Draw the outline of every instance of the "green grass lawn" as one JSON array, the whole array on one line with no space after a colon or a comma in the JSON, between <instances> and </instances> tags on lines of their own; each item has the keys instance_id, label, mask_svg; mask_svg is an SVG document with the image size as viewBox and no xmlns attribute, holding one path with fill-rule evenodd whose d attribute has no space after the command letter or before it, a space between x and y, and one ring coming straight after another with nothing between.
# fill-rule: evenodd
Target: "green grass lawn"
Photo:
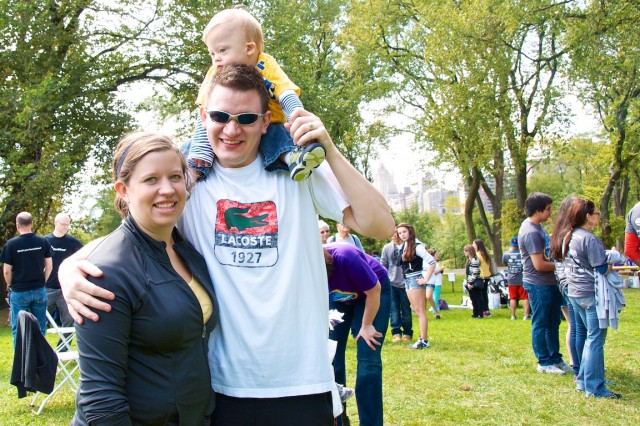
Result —
<instances>
[{"instance_id":1,"label":"green grass lawn","mask_svg":"<svg viewBox=\"0 0 640 426\"><path fill-rule=\"evenodd\" d=\"M430 319L431 349L416 351L407 349L406 344L392 344L388 335L383 350L384 374L385 425L545 425L549 424L596 425L640 425L640 290L626 289L627 304L618 330L609 330L606 346L607 379L615 383L611 389L624 395L622 400L586 400L581 392L576 394L571 376L542 375L535 371L536 363L530 344L530 321L510 321L508 309L493 310L493 318L472 321L470 310L460 309L444 312L441 321ZM74 411L74 397L67 391L55 395L39 417L32 413L29 404L31 398L18 399L16 389L8 383L13 357L10 331L6 323L6 311L2 311L0 334L0 393L3 403L0 409L0 425L68 425ZM355 374L355 351L351 341L347 353L349 385L353 385ZM461 297L459 287L454 294L445 282L442 296L451 304L459 304ZM359 423L354 397L348 403L348 413L354 426ZM564 321L561 326L561 336L567 331ZM561 351L567 355L562 341Z\"/></svg>"}]
</instances>

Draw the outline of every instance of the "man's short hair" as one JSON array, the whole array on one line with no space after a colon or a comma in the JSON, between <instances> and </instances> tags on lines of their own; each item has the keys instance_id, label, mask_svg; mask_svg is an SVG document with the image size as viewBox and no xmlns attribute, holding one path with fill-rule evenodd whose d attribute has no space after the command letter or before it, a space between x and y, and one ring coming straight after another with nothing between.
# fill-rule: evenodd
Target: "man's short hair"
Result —
<instances>
[{"instance_id":1,"label":"man's short hair","mask_svg":"<svg viewBox=\"0 0 640 426\"><path fill-rule=\"evenodd\" d=\"M33 218L31 214L27 212L22 212L17 215L16 220L16 224L22 227L31 226L33 223Z\"/></svg>"},{"instance_id":2,"label":"man's short hair","mask_svg":"<svg viewBox=\"0 0 640 426\"><path fill-rule=\"evenodd\" d=\"M69 215L63 212L61 212L56 215L54 219L54 224L59 222L64 219L69 219L70 222L70 218Z\"/></svg>"},{"instance_id":3,"label":"man's short hair","mask_svg":"<svg viewBox=\"0 0 640 426\"><path fill-rule=\"evenodd\" d=\"M219 85L228 88L240 91L247 91L256 90L260 97L261 105L261 113L265 113L268 108L269 96L264 79L255 66L240 64L230 64L225 66L215 74L209 86L206 91L207 107L212 92L215 86Z\"/></svg>"},{"instance_id":4,"label":"man's short hair","mask_svg":"<svg viewBox=\"0 0 640 426\"><path fill-rule=\"evenodd\" d=\"M552 201L551 197L544 193L539 192L535 192L530 194L525 201L525 214L529 217L533 216L536 212L540 211L544 211L548 205L551 205Z\"/></svg>"}]
</instances>

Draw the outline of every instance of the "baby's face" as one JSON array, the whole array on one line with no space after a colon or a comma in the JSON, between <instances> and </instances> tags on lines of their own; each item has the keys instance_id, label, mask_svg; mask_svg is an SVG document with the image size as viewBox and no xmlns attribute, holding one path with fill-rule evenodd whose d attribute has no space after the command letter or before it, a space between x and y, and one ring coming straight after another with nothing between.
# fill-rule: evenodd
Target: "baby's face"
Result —
<instances>
[{"instance_id":1,"label":"baby's face","mask_svg":"<svg viewBox=\"0 0 640 426\"><path fill-rule=\"evenodd\" d=\"M205 41L208 50L212 59L212 65L221 69L224 65L235 64L255 65L255 60L252 55L255 49L253 44L247 41L243 32L237 30L231 31L227 26L220 26L210 32Z\"/></svg>"}]
</instances>

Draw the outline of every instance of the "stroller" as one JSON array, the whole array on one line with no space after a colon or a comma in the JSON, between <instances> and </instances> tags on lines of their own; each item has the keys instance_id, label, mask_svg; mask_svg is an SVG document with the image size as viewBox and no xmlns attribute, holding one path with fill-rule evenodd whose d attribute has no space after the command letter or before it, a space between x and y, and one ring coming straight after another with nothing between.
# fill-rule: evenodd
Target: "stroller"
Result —
<instances>
[{"instance_id":1,"label":"stroller","mask_svg":"<svg viewBox=\"0 0 640 426\"><path fill-rule=\"evenodd\" d=\"M507 270L503 270L498 273L490 278L489 290L491 293L498 294L500 298L500 305L509 305L509 294L507 281L506 274Z\"/></svg>"}]
</instances>

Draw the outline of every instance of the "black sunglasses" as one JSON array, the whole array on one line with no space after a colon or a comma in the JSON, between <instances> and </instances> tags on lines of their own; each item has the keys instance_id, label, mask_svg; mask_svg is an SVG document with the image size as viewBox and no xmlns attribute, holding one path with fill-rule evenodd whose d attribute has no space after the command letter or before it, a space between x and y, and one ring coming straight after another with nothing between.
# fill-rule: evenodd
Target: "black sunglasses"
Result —
<instances>
[{"instance_id":1,"label":"black sunglasses","mask_svg":"<svg viewBox=\"0 0 640 426\"><path fill-rule=\"evenodd\" d=\"M226 112L222 111L205 111L210 116L211 120L217 123L226 124L232 119L236 121L240 125L252 125L261 117L265 114L250 113L230 114Z\"/></svg>"}]
</instances>

